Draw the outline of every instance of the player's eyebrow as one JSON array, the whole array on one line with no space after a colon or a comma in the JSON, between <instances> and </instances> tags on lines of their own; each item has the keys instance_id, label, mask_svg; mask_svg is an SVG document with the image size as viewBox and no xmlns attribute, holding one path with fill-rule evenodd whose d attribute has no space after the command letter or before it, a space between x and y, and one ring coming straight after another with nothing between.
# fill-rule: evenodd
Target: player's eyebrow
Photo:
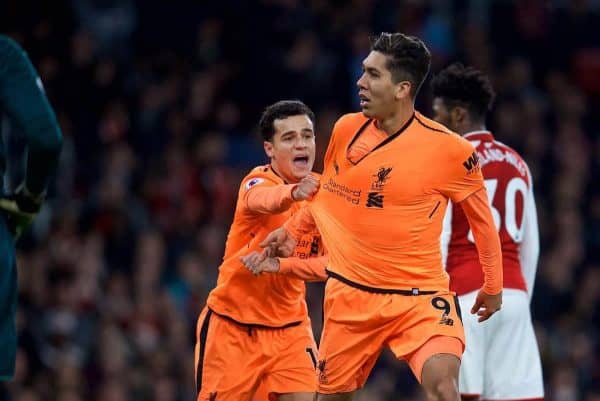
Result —
<instances>
[{"instance_id":1,"label":"player's eyebrow","mask_svg":"<svg viewBox=\"0 0 600 401\"><path fill-rule=\"evenodd\" d=\"M290 136L295 135L298 133L296 130L288 130L290 131L286 131L281 134L281 138L285 138Z\"/></svg>"},{"instance_id":2,"label":"player's eyebrow","mask_svg":"<svg viewBox=\"0 0 600 401\"><path fill-rule=\"evenodd\" d=\"M371 74L375 73L380 74L380 72L377 68L368 66L367 67L364 63L362 66L363 71L366 71Z\"/></svg>"},{"instance_id":3,"label":"player's eyebrow","mask_svg":"<svg viewBox=\"0 0 600 401\"><path fill-rule=\"evenodd\" d=\"M290 130L282 133L282 137L297 133L298 132L294 130ZM304 132L313 132L313 129L309 128L303 128L299 131Z\"/></svg>"}]
</instances>

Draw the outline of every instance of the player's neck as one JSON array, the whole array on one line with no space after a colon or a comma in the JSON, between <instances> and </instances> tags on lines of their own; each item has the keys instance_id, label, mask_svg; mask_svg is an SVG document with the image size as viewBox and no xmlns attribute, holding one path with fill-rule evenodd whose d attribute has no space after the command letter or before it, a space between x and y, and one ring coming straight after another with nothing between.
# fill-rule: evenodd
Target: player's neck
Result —
<instances>
[{"instance_id":1,"label":"player's neck","mask_svg":"<svg viewBox=\"0 0 600 401\"><path fill-rule=\"evenodd\" d=\"M400 108L392 115L387 118L377 120L377 125L379 129L383 131L389 136L394 134L400 130L409 120L413 115L415 111L413 106Z\"/></svg>"},{"instance_id":2,"label":"player's neck","mask_svg":"<svg viewBox=\"0 0 600 401\"><path fill-rule=\"evenodd\" d=\"M481 131L488 131L486 127L485 123L471 123L473 124L468 124L463 127L460 131L460 135L465 135L469 133Z\"/></svg>"}]
</instances>

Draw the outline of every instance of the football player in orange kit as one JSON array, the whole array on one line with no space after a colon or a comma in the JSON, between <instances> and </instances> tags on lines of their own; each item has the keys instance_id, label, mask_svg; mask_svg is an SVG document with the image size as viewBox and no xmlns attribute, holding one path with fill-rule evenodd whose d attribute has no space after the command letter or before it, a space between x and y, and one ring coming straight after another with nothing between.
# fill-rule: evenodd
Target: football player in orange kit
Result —
<instances>
[{"instance_id":1,"label":"football player in orange kit","mask_svg":"<svg viewBox=\"0 0 600 401\"><path fill-rule=\"evenodd\" d=\"M214 400L225 401L250 401L259 386L267 390L270 399L284 401L313 401L317 387L315 369L317 352L305 301L305 285L302 277L287 268L290 273L284 274L255 276L245 268L239 259L241 255L260 248L259 243L269 232L280 226L318 190L319 178L311 174L315 153L314 113L300 101L280 101L266 108L258 125L264 140L264 148L271 164L254 168L241 182L234 218L228 237L216 287L209 294L207 303L198 320L195 354L197 393L198 401ZM287 264L302 263L305 258L322 256L323 250L318 232L308 232L299 240L293 257L282 262L281 268L285 271Z\"/></svg>"},{"instance_id":2,"label":"football player in orange kit","mask_svg":"<svg viewBox=\"0 0 600 401\"><path fill-rule=\"evenodd\" d=\"M502 263L499 239L490 210L477 156L471 143L414 110L415 97L430 68L430 53L420 39L398 33L383 33L373 43L372 50L363 63L363 73L357 83L363 112L343 115L335 125L325 157L320 189L311 201L280 228L272 232L260 245L266 248L261 257L248 261L250 269L259 265L268 257L291 255L301 236L317 227L328 251L327 271L329 276L325 291L324 323L319 352L319 400L351 400L355 391L363 386L382 349L387 346L400 359L406 360L424 389L429 400L459 401L458 374L464 346L464 333L456 296L449 291L449 279L442 265L440 243L444 213L449 200L462 206L473 231L485 280L471 311L483 322L500 309L502 297Z\"/></svg>"}]
</instances>

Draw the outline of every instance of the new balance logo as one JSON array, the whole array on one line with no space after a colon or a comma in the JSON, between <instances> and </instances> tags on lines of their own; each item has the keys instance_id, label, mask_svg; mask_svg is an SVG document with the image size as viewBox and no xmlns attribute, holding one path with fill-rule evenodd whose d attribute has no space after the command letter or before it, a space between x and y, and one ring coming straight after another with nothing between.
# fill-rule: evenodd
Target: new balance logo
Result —
<instances>
[{"instance_id":1,"label":"new balance logo","mask_svg":"<svg viewBox=\"0 0 600 401\"><path fill-rule=\"evenodd\" d=\"M465 168L469 173L473 171L474 169L478 167L479 163L479 158L476 152L473 152L469 158L465 161L464 160L463 165Z\"/></svg>"},{"instance_id":2,"label":"new balance logo","mask_svg":"<svg viewBox=\"0 0 600 401\"><path fill-rule=\"evenodd\" d=\"M453 326L455 321L446 314L443 314L439 322L439 324L444 325Z\"/></svg>"},{"instance_id":3,"label":"new balance logo","mask_svg":"<svg viewBox=\"0 0 600 401\"><path fill-rule=\"evenodd\" d=\"M371 208L383 208L383 205L384 195L382 195L377 192L369 192L368 195L367 204L366 202L366 207Z\"/></svg>"}]
</instances>

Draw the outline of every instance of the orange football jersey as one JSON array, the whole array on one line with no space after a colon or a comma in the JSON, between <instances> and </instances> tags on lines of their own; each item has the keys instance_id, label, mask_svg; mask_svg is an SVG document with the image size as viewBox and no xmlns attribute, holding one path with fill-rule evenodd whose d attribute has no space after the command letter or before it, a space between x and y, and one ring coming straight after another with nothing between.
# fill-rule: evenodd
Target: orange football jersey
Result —
<instances>
[{"instance_id":1,"label":"orange football jersey","mask_svg":"<svg viewBox=\"0 0 600 401\"><path fill-rule=\"evenodd\" d=\"M269 165L255 167L241 182L234 218L227 240L223 261L219 269L219 274L216 287L209 294L207 304L214 312L231 318L241 323L277 327L304 320L307 316L304 281L287 274L263 274L255 276L243 266L239 258L254 251L262 251L259 244L266 235L283 224L293 213L303 206L305 202L294 202L291 195L294 185L286 184L282 178L277 175ZM297 246L294 256L304 259L324 255L320 235L315 232L302 237Z\"/></svg>"},{"instance_id":2,"label":"orange football jersey","mask_svg":"<svg viewBox=\"0 0 600 401\"><path fill-rule=\"evenodd\" d=\"M415 112L406 125L393 135L386 137L369 152L349 152L361 133L379 129L374 121L359 113L344 115L335 125L326 155L320 190L309 205L310 211L323 237L329 255L328 270L348 280L371 287L407 290L418 288L422 290L448 290L448 276L442 267L440 240L443 218L449 200L460 202L484 187L477 156L471 144L445 127Z\"/></svg>"}]
</instances>

